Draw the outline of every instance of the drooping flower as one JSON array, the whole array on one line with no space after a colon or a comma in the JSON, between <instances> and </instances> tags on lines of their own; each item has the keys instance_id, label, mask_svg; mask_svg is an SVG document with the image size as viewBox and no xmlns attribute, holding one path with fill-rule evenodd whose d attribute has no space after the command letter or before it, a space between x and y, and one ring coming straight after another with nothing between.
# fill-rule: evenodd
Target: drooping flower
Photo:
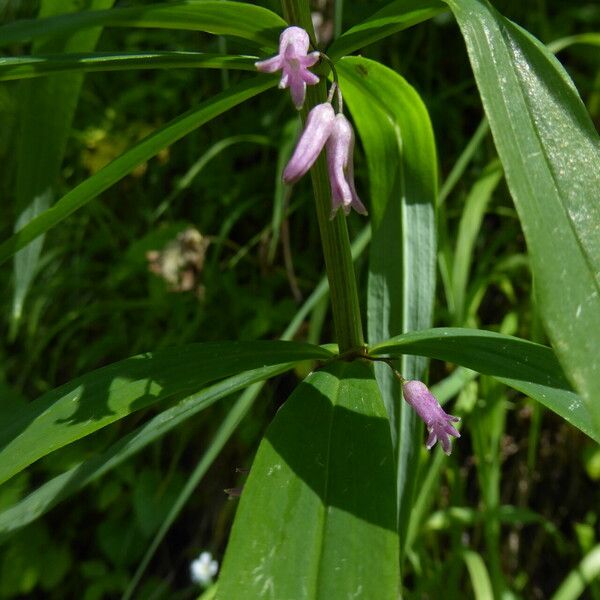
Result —
<instances>
[{"instance_id":1,"label":"drooping flower","mask_svg":"<svg viewBox=\"0 0 600 600\"><path fill-rule=\"evenodd\" d=\"M354 149L354 134L352 126L348 120L342 113L337 113L327 144L327 159L332 198L332 204L331 219L335 216L337 210L341 207L347 216L353 207L359 214L368 215L367 211L357 194L354 182L353 155Z\"/></svg>"},{"instance_id":2,"label":"drooping flower","mask_svg":"<svg viewBox=\"0 0 600 600\"><path fill-rule=\"evenodd\" d=\"M308 53L310 42L308 34L304 29L293 26L287 28L281 33L279 43L279 52L275 57L254 63L256 67L260 72L272 73L281 69L282 75L279 85L281 89L289 87L294 105L298 110L302 108L306 92L306 85L313 85L319 82L319 77L307 69L312 66L319 60L320 52L314 52Z\"/></svg>"},{"instance_id":3,"label":"drooping flower","mask_svg":"<svg viewBox=\"0 0 600 600\"><path fill-rule=\"evenodd\" d=\"M331 133L336 116L332 106L328 101L314 107L308 114L305 127L290 160L284 170L282 179L286 183L295 183L312 167L326 143Z\"/></svg>"},{"instance_id":4,"label":"drooping flower","mask_svg":"<svg viewBox=\"0 0 600 600\"><path fill-rule=\"evenodd\" d=\"M212 554L209 552L202 552L197 559L193 560L190 566L190 574L193 582L203 586L206 586L210 584L217 573L219 565L217 561L212 559Z\"/></svg>"},{"instance_id":5,"label":"drooping flower","mask_svg":"<svg viewBox=\"0 0 600 600\"><path fill-rule=\"evenodd\" d=\"M460 418L447 414L442 408L436 399L424 383L420 381L412 380L403 383L403 394L405 399L416 411L427 427L429 434L426 444L427 448L431 449L436 442L439 441L445 453L450 456L451 450L451 442L449 436L460 437L460 433L457 430L451 423L460 421Z\"/></svg>"}]
</instances>

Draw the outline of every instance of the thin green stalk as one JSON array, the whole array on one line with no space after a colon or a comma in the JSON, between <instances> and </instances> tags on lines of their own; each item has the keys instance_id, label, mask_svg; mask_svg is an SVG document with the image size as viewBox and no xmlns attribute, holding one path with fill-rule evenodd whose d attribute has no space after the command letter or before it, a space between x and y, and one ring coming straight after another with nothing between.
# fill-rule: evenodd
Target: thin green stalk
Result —
<instances>
[{"instance_id":1,"label":"thin green stalk","mask_svg":"<svg viewBox=\"0 0 600 600\"><path fill-rule=\"evenodd\" d=\"M334 220L329 219L331 208L330 189L325 158L322 154L313 167L311 173L326 270L329 281L334 325L340 353L363 346L364 342L356 279L350 249L349 237L345 218L339 210ZM282 0L283 15L289 23L297 25L305 29L313 41L315 37L308 2L304 0ZM301 113L302 120L305 121L308 111L317 104L325 102L327 97L326 85L324 81L316 86L309 87L307 91L307 99Z\"/></svg>"}]
</instances>

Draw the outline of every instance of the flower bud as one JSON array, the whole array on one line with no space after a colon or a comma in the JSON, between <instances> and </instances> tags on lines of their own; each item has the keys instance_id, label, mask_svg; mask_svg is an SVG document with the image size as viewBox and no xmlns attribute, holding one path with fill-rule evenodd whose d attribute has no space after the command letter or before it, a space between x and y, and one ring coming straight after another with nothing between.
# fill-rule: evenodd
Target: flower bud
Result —
<instances>
[{"instance_id":1,"label":"flower bud","mask_svg":"<svg viewBox=\"0 0 600 600\"><path fill-rule=\"evenodd\" d=\"M337 210L342 207L346 216L353 207L358 213L366 215L367 211L357 194L354 183L353 157L354 145L354 133L351 124L343 114L339 113L335 118L332 130L327 143L327 158L332 198L332 206L331 219L335 216Z\"/></svg>"},{"instance_id":2,"label":"flower bud","mask_svg":"<svg viewBox=\"0 0 600 600\"><path fill-rule=\"evenodd\" d=\"M330 134L336 117L332 106L327 102L316 106L309 112L304 129L292 156L283 173L283 181L288 184L298 181L312 166L325 145Z\"/></svg>"},{"instance_id":3,"label":"flower bud","mask_svg":"<svg viewBox=\"0 0 600 600\"><path fill-rule=\"evenodd\" d=\"M424 383L415 380L411 381L406 381L403 385L403 394L405 399L416 411L427 427L429 434L426 444L427 448L431 449L436 442L439 441L445 453L450 456L451 450L451 444L449 436L460 437L460 433L457 430L451 423L460 421L460 418L447 414L442 408L436 399Z\"/></svg>"}]
</instances>

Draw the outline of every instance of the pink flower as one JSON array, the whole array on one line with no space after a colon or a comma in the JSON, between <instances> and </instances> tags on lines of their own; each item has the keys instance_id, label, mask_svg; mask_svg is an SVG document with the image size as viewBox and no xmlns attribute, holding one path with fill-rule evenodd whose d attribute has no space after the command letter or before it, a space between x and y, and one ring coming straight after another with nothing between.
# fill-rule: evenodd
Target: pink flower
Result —
<instances>
[{"instance_id":1,"label":"pink flower","mask_svg":"<svg viewBox=\"0 0 600 600\"><path fill-rule=\"evenodd\" d=\"M330 135L336 118L334 110L330 103L326 102L316 106L309 112L304 129L292 156L283 173L283 182L288 183L295 183L310 169L318 157Z\"/></svg>"},{"instance_id":2,"label":"pink flower","mask_svg":"<svg viewBox=\"0 0 600 600\"><path fill-rule=\"evenodd\" d=\"M460 421L460 418L447 414L442 408L425 384L420 381L406 381L403 385L403 394L405 399L416 411L427 427L429 434L426 444L427 448L431 449L436 442L439 441L445 453L450 456L451 450L451 444L449 436L460 437L460 433L456 429L451 423Z\"/></svg>"},{"instance_id":3,"label":"pink flower","mask_svg":"<svg viewBox=\"0 0 600 600\"><path fill-rule=\"evenodd\" d=\"M327 158L332 198L332 206L331 219L334 215L341 206L347 216L353 207L359 214L368 215L367 211L357 194L354 182L353 155L354 147L354 133L351 124L343 114L339 113L335 118L332 130L327 143Z\"/></svg>"},{"instance_id":4,"label":"pink flower","mask_svg":"<svg viewBox=\"0 0 600 600\"><path fill-rule=\"evenodd\" d=\"M281 69L282 75L279 85L281 89L289 87L294 105L298 110L302 108L306 92L306 85L313 85L319 82L319 78L307 68L312 66L319 60L320 52L307 53L310 43L308 33L301 28L293 26L287 28L281 33L279 43L279 54L272 58L254 63L256 67L260 72L272 73Z\"/></svg>"}]
</instances>

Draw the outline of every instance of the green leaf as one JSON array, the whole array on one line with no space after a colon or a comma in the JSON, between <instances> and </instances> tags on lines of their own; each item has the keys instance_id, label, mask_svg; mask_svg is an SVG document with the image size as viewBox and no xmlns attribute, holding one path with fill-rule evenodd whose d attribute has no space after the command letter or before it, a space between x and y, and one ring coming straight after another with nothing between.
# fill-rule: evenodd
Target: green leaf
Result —
<instances>
[{"instance_id":1,"label":"green leaf","mask_svg":"<svg viewBox=\"0 0 600 600\"><path fill-rule=\"evenodd\" d=\"M462 554L470 576L474 594L475 600L490 600L494 597L493 590L487 568L480 554L474 551L469 551L465 550Z\"/></svg>"},{"instance_id":2,"label":"green leaf","mask_svg":"<svg viewBox=\"0 0 600 600\"><path fill-rule=\"evenodd\" d=\"M427 328L432 325L435 290L436 240L435 207L437 191L437 159L432 128L427 110L417 92L398 74L377 62L358 57L347 57L338 62L337 69L346 101L354 117L365 151L369 172L372 225L367 302L368 336L370 343L376 343L403 332ZM403 544L411 508L421 443L421 425L414 412L402 400L399 386L387 365L376 365L377 380L390 418L397 465L400 539ZM406 377L422 379L428 362L413 356L402 358L401 370Z\"/></svg>"},{"instance_id":3,"label":"green leaf","mask_svg":"<svg viewBox=\"0 0 600 600\"><path fill-rule=\"evenodd\" d=\"M444 4L438 0L396 0L391 2L363 22L354 26L340 36L326 52L332 60L336 60L357 50L395 33L427 20L433 17L445 9Z\"/></svg>"},{"instance_id":4,"label":"green leaf","mask_svg":"<svg viewBox=\"0 0 600 600\"><path fill-rule=\"evenodd\" d=\"M86 28L99 26L160 28L202 31L213 34L237 36L270 48L275 47L282 29L287 27L287 23L275 13L262 7L240 2L213 0L182 0L184 1L152 4L108 10L86 11L72 15L51 17L44 19L18 21L0 27L0 46L21 43L44 37L59 35Z\"/></svg>"},{"instance_id":5,"label":"green leaf","mask_svg":"<svg viewBox=\"0 0 600 600\"><path fill-rule=\"evenodd\" d=\"M65 195L52 206L7 240L0 244L0 264L28 243L56 225L128 174L137 166L155 155L162 149L177 141L192 131L244 101L276 85L277 81L267 75L261 75L230 88L204 102L173 120L144 139Z\"/></svg>"},{"instance_id":6,"label":"green leaf","mask_svg":"<svg viewBox=\"0 0 600 600\"><path fill-rule=\"evenodd\" d=\"M586 587L592 583L597 582L600 575L600 543L589 551L577 567L570 572L553 596L550 600L575 600L579 598L584 591Z\"/></svg>"},{"instance_id":7,"label":"green leaf","mask_svg":"<svg viewBox=\"0 0 600 600\"><path fill-rule=\"evenodd\" d=\"M486 0L446 0L456 17L466 42L472 66L496 145L527 241L538 304L548 335L566 372L586 404L590 425L596 431L600 431L600 294L600 251L598 190L600 186L600 142L593 124L569 77L557 60L540 42L496 12Z\"/></svg>"},{"instance_id":8,"label":"green leaf","mask_svg":"<svg viewBox=\"0 0 600 600\"><path fill-rule=\"evenodd\" d=\"M465 201L457 235L452 270L452 304L454 308L454 322L458 325L464 324L466 313L466 306L467 288L475 249L475 245L487 207L494 191L501 180L503 175L502 169L497 160L486 168L474 184Z\"/></svg>"},{"instance_id":9,"label":"green leaf","mask_svg":"<svg viewBox=\"0 0 600 600\"><path fill-rule=\"evenodd\" d=\"M296 390L277 414L262 441L241 497L219 581L217 598L289 598L309 600L358 597L391 600L398 597L398 541L396 531L395 477L389 425L370 366L360 362L350 363L336 362L310 375Z\"/></svg>"},{"instance_id":10,"label":"green leaf","mask_svg":"<svg viewBox=\"0 0 600 600\"><path fill-rule=\"evenodd\" d=\"M600 429L596 427L587 406L577 394L573 392L551 348L512 336L474 329L450 328L436 328L402 335L375 346L369 352L375 356L398 356L405 353L427 356L461 365L495 378L545 405L600 444Z\"/></svg>"},{"instance_id":11,"label":"green leaf","mask_svg":"<svg viewBox=\"0 0 600 600\"><path fill-rule=\"evenodd\" d=\"M63 54L10 57L0 58L0 81L40 77L56 73L113 71L140 69L195 68L234 69L252 71L256 70L254 64L257 58L252 56L238 56L182 51L145 51L140 52L68 53Z\"/></svg>"},{"instance_id":12,"label":"green leaf","mask_svg":"<svg viewBox=\"0 0 600 600\"><path fill-rule=\"evenodd\" d=\"M87 460L48 481L17 503L0 513L0 542L19 529L43 515L56 505L117 466L185 421L219 400L236 392L253 383L267 379L292 369L298 363L293 363L259 368L230 377L181 400L177 404L158 414L146 423L120 439L102 453Z\"/></svg>"},{"instance_id":13,"label":"green leaf","mask_svg":"<svg viewBox=\"0 0 600 600\"><path fill-rule=\"evenodd\" d=\"M23 82L19 89L19 130L17 150L17 171L15 183L16 206L19 216L15 224L15 231L20 229L52 204L55 192L54 188L64 156L67 141L83 81L83 75L74 73L60 78L48 78L41 81ZM21 250L14 258L15 281L13 298L12 315L16 326L21 317L25 298L37 270L44 237L40 237ZM54 38L34 44L32 50L35 55L46 52L90 51L94 49L101 32L99 27L82 32L78 32L66 37ZM74 11L79 8L79 2L75 0L60 2L45 0L41 3L40 16ZM112 6L114 0L93 0L90 5L94 8L106 8Z\"/></svg>"},{"instance_id":14,"label":"green leaf","mask_svg":"<svg viewBox=\"0 0 600 600\"><path fill-rule=\"evenodd\" d=\"M327 359L332 355L321 347L289 342L235 342L196 344L159 351L126 359L82 376L46 394L13 415L11 421L3 423L0 428L0 484L36 460L58 448L83 437L133 412L169 397L201 388L205 384L237 373L265 366L281 364L308 359Z\"/></svg>"}]
</instances>

